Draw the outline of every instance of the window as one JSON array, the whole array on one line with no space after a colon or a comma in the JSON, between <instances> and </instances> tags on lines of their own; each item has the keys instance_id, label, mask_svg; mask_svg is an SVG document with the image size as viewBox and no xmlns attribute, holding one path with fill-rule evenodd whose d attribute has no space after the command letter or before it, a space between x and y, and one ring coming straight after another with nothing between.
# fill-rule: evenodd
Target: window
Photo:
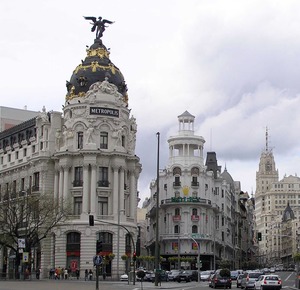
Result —
<instances>
[{"instance_id":1,"label":"window","mask_svg":"<svg viewBox=\"0 0 300 290\"><path fill-rule=\"evenodd\" d=\"M100 132L100 149L108 149L108 133L106 132Z\"/></svg>"},{"instance_id":2,"label":"window","mask_svg":"<svg viewBox=\"0 0 300 290\"><path fill-rule=\"evenodd\" d=\"M195 225L193 225L192 228L192 233L198 233L198 227Z\"/></svg>"},{"instance_id":3,"label":"window","mask_svg":"<svg viewBox=\"0 0 300 290\"><path fill-rule=\"evenodd\" d=\"M33 175L33 182L32 191L38 191L39 189L39 172L35 172Z\"/></svg>"},{"instance_id":4,"label":"window","mask_svg":"<svg viewBox=\"0 0 300 290\"><path fill-rule=\"evenodd\" d=\"M98 186L101 187L107 187L109 186L108 177L108 167L99 167L99 177Z\"/></svg>"},{"instance_id":5,"label":"window","mask_svg":"<svg viewBox=\"0 0 300 290\"><path fill-rule=\"evenodd\" d=\"M176 208L175 210L175 214L176 216L180 215L180 208Z\"/></svg>"},{"instance_id":6,"label":"window","mask_svg":"<svg viewBox=\"0 0 300 290\"><path fill-rule=\"evenodd\" d=\"M82 197L74 197L74 215L80 215L82 212Z\"/></svg>"},{"instance_id":7,"label":"window","mask_svg":"<svg viewBox=\"0 0 300 290\"><path fill-rule=\"evenodd\" d=\"M25 190L25 178L21 178L21 185L20 190L23 191Z\"/></svg>"},{"instance_id":8,"label":"window","mask_svg":"<svg viewBox=\"0 0 300 290\"><path fill-rule=\"evenodd\" d=\"M77 147L78 149L82 149L83 147L83 131L82 133L81 131L77 133Z\"/></svg>"},{"instance_id":9,"label":"window","mask_svg":"<svg viewBox=\"0 0 300 290\"><path fill-rule=\"evenodd\" d=\"M27 156L27 149L25 148L24 147L23 154L24 157Z\"/></svg>"},{"instance_id":10,"label":"window","mask_svg":"<svg viewBox=\"0 0 300 290\"><path fill-rule=\"evenodd\" d=\"M9 154L7 155L8 161L9 163L11 160L11 154Z\"/></svg>"},{"instance_id":11,"label":"window","mask_svg":"<svg viewBox=\"0 0 300 290\"><path fill-rule=\"evenodd\" d=\"M106 197L99 197L98 200L98 215L108 215L108 198Z\"/></svg>"},{"instance_id":12,"label":"window","mask_svg":"<svg viewBox=\"0 0 300 290\"><path fill-rule=\"evenodd\" d=\"M199 182L198 181L197 176L193 176L192 179L192 184L190 185L195 186L199 186Z\"/></svg>"},{"instance_id":13,"label":"window","mask_svg":"<svg viewBox=\"0 0 300 290\"><path fill-rule=\"evenodd\" d=\"M19 156L19 151L16 151L15 154L15 159L18 160Z\"/></svg>"},{"instance_id":14,"label":"window","mask_svg":"<svg viewBox=\"0 0 300 290\"><path fill-rule=\"evenodd\" d=\"M179 234L180 232L180 226L179 225L175 225L174 228L174 233L175 233Z\"/></svg>"},{"instance_id":15,"label":"window","mask_svg":"<svg viewBox=\"0 0 300 290\"><path fill-rule=\"evenodd\" d=\"M74 187L78 187L83 185L83 168L81 167L75 167L74 170L74 180L73 185Z\"/></svg>"},{"instance_id":16,"label":"window","mask_svg":"<svg viewBox=\"0 0 300 290\"><path fill-rule=\"evenodd\" d=\"M196 208L193 208L192 211L192 215L196 215L194 216L198 215L198 212Z\"/></svg>"},{"instance_id":17,"label":"window","mask_svg":"<svg viewBox=\"0 0 300 290\"><path fill-rule=\"evenodd\" d=\"M181 184L180 180L180 176L175 176L175 180L173 185L176 186L180 186Z\"/></svg>"}]
</instances>

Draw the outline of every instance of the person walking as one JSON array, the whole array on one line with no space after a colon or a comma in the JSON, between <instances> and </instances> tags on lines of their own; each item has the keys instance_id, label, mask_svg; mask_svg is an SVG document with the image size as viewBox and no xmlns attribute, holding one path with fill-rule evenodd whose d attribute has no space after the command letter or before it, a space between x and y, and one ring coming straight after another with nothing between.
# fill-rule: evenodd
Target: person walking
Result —
<instances>
[{"instance_id":1,"label":"person walking","mask_svg":"<svg viewBox=\"0 0 300 290\"><path fill-rule=\"evenodd\" d=\"M88 275L89 275L87 268L85 271L85 281L89 280L88 279Z\"/></svg>"}]
</instances>

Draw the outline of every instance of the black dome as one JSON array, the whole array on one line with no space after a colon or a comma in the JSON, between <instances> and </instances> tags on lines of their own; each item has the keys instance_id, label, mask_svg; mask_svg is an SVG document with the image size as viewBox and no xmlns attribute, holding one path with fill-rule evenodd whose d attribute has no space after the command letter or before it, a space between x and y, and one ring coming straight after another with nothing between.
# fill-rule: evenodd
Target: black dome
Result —
<instances>
[{"instance_id":1,"label":"black dome","mask_svg":"<svg viewBox=\"0 0 300 290\"><path fill-rule=\"evenodd\" d=\"M68 92L66 96L66 101L75 98L80 97L84 97L86 92L88 91L91 85L99 81L104 81L106 77L109 82L117 86L118 92L122 94L126 103L128 99L127 92L127 87L123 76L120 70L110 61L109 56L109 52L103 44L101 39L95 39L94 43L87 51L87 55L85 59L81 64L77 66L72 75L70 81L66 84Z\"/></svg>"}]
</instances>

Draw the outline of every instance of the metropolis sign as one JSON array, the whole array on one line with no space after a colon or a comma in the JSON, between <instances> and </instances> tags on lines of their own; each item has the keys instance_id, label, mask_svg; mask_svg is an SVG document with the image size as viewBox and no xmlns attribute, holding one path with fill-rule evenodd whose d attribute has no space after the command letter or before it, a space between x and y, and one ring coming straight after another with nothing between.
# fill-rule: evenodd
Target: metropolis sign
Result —
<instances>
[{"instance_id":1,"label":"metropolis sign","mask_svg":"<svg viewBox=\"0 0 300 290\"><path fill-rule=\"evenodd\" d=\"M114 117L119 117L119 110L110 108L98 107L90 107L90 115L102 115Z\"/></svg>"}]
</instances>

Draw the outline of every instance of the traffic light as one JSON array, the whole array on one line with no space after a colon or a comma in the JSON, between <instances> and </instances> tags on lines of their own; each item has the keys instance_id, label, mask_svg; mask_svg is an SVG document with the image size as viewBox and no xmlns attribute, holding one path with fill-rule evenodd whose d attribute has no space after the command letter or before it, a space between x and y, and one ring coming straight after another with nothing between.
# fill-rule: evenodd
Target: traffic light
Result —
<instances>
[{"instance_id":1,"label":"traffic light","mask_svg":"<svg viewBox=\"0 0 300 290\"><path fill-rule=\"evenodd\" d=\"M96 248L96 252L97 254L101 252L102 252L103 248L102 241L97 241Z\"/></svg>"},{"instance_id":2,"label":"traffic light","mask_svg":"<svg viewBox=\"0 0 300 290\"><path fill-rule=\"evenodd\" d=\"M257 239L258 237L258 241L262 241L262 233L260 232L258 232Z\"/></svg>"},{"instance_id":3,"label":"traffic light","mask_svg":"<svg viewBox=\"0 0 300 290\"><path fill-rule=\"evenodd\" d=\"M136 252L134 252L133 255L133 261L136 261Z\"/></svg>"},{"instance_id":4,"label":"traffic light","mask_svg":"<svg viewBox=\"0 0 300 290\"><path fill-rule=\"evenodd\" d=\"M94 216L93 215L89 215L89 226L94 226Z\"/></svg>"}]
</instances>

